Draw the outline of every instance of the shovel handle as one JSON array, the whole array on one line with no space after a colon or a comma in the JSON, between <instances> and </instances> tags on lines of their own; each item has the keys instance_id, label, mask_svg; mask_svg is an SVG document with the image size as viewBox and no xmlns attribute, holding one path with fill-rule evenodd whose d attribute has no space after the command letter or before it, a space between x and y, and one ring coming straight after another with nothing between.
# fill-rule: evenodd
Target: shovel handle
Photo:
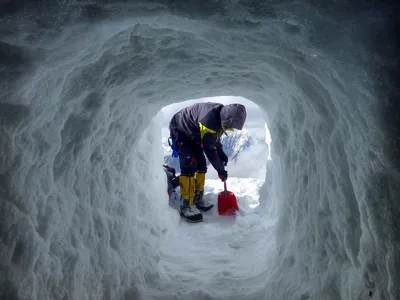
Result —
<instances>
[{"instance_id":1,"label":"shovel handle","mask_svg":"<svg viewBox=\"0 0 400 300\"><path fill-rule=\"evenodd\" d=\"M224 181L224 190L225 198L229 197L228 196L227 188L226 181Z\"/></svg>"}]
</instances>

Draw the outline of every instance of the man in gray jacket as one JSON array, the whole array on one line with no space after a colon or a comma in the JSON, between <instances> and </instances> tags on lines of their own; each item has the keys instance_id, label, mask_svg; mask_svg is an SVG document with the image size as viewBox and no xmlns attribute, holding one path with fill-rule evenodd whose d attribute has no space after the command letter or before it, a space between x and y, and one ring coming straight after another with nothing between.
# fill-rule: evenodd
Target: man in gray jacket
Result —
<instances>
[{"instance_id":1,"label":"man in gray jacket","mask_svg":"<svg viewBox=\"0 0 400 300\"><path fill-rule=\"evenodd\" d=\"M225 105L218 103L206 102L208 103L198 103L185 108L176 113L171 120L169 126L172 143L178 152L181 172L179 180L180 188L180 192L182 196L181 216L192 222L200 222L203 218L199 209L205 211L209 210L212 206L204 206L203 195L204 191L205 175L207 171L206 160L205 155L218 173L219 178L224 182L227 178L227 173L225 169L228 159L222 148L220 138L223 133L228 130L232 131L235 129L241 130L245 122L247 115L245 107L240 104L233 104Z\"/></svg>"}]
</instances>

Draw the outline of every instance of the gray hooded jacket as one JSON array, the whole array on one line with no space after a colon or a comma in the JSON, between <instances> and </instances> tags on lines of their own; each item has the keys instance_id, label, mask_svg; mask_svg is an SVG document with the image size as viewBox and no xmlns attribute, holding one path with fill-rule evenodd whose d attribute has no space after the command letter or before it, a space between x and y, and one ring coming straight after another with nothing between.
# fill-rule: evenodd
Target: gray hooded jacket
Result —
<instances>
[{"instance_id":1,"label":"gray hooded jacket","mask_svg":"<svg viewBox=\"0 0 400 300\"><path fill-rule=\"evenodd\" d=\"M222 150L222 145L219 140L224 130L223 127L228 128L242 129L246 119L247 115L245 107L241 104L230 104L225 106L219 103L208 102L206 103L198 103L183 109L175 114L171 120L170 124L171 136L176 133L182 142L192 142L202 147L208 159L218 173L222 173L224 169L223 163L219 160L218 152Z\"/></svg>"}]
</instances>

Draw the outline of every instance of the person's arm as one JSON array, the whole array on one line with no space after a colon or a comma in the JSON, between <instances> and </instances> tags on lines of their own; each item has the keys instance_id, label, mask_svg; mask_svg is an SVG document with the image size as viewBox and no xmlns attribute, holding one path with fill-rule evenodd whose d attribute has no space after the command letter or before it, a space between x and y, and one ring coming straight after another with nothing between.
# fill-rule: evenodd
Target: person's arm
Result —
<instances>
[{"instance_id":1,"label":"person's arm","mask_svg":"<svg viewBox=\"0 0 400 300\"><path fill-rule=\"evenodd\" d=\"M222 150L223 146L220 142L221 141L216 141L215 146L215 147L218 153L219 152Z\"/></svg>"},{"instance_id":2,"label":"person's arm","mask_svg":"<svg viewBox=\"0 0 400 300\"><path fill-rule=\"evenodd\" d=\"M215 146L217 153L217 154L220 159L225 165L226 166L228 162L228 158L224 151L223 150L223 146L218 140L215 145Z\"/></svg>"},{"instance_id":3,"label":"person's arm","mask_svg":"<svg viewBox=\"0 0 400 300\"><path fill-rule=\"evenodd\" d=\"M217 152L216 143L216 134L209 132L208 132L204 134L202 141L203 149L208 159L212 165L218 173L219 174L223 174L225 170L223 163L220 158Z\"/></svg>"}]
</instances>

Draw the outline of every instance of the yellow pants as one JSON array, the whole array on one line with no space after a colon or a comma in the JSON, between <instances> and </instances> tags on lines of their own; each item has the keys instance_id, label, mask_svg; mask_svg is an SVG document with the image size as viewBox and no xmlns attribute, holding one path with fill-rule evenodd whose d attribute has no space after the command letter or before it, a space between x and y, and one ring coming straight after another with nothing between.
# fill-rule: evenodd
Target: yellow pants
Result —
<instances>
[{"instance_id":1,"label":"yellow pants","mask_svg":"<svg viewBox=\"0 0 400 300\"><path fill-rule=\"evenodd\" d=\"M204 191L205 179L206 173L204 172L196 172L195 175L196 180L195 189L197 191Z\"/></svg>"},{"instance_id":2,"label":"yellow pants","mask_svg":"<svg viewBox=\"0 0 400 300\"><path fill-rule=\"evenodd\" d=\"M181 194L184 199L189 201L189 205L192 206L194 205L194 200L195 192L197 191L201 191L203 196L204 187L205 183L205 174L207 173L201 172L197 172L196 171L195 176L191 176L181 175L179 177L180 188L180 192Z\"/></svg>"},{"instance_id":3,"label":"yellow pants","mask_svg":"<svg viewBox=\"0 0 400 300\"><path fill-rule=\"evenodd\" d=\"M195 177L191 176L181 175L179 176L180 190L181 195L185 200L189 201L189 205L192 206L194 205L195 185L196 181Z\"/></svg>"}]
</instances>

